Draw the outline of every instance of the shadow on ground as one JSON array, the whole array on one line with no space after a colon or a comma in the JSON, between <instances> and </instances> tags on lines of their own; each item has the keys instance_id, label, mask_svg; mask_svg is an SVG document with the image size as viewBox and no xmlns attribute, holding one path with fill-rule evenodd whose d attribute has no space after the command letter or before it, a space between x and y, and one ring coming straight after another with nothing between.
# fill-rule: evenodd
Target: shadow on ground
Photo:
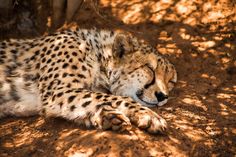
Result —
<instances>
[{"instance_id":1,"label":"shadow on ground","mask_svg":"<svg viewBox=\"0 0 236 157\"><path fill-rule=\"evenodd\" d=\"M164 135L150 135L135 128L130 133L119 134L111 132L102 132L94 130L86 130L74 125L73 123L58 119L46 121L42 118L38 117L26 118L8 118L0 120L0 156L86 156L232 156L236 155L236 52L236 10L236 6L234 1L221 0L217 1L186 0L176 1L169 0L151 1L134 0L130 1L120 0L116 1L102 0L98 6L99 13L90 7L92 5L85 4L81 10L77 12L74 22L64 27L83 27L88 28L95 27L109 29L124 29L147 41L152 45L157 48L160 53L164 55L176 66L178 73L178 82L167 105L154 110L167 119L169 126L168 132Z\"/></svg>"}]
</instances>

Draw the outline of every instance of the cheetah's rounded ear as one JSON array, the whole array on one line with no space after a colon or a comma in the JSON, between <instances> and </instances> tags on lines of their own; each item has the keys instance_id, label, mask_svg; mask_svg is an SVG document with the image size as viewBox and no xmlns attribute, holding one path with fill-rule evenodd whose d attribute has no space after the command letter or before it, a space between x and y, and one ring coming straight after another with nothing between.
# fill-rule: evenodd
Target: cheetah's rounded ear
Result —
<instances>
[{"instance_id":1,"label":"cheetah's rounded ear","mask_svg":"<svg viewBox=\"0 0 236 157\"><path fill-rule=\"evenodd\" d=\"M131 41L131 36L128 34L122 33L118 33L115 37L114 42L112 48L113 53L113 57L117 58L121 58L125 55L131 53L133 51L133 47Z\"/></svg>"}]
</instances>

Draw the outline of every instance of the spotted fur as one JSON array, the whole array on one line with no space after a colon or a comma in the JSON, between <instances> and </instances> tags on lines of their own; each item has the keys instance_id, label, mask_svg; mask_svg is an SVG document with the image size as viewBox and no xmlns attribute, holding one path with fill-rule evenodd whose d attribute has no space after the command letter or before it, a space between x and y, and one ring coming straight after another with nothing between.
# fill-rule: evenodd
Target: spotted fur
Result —
<instances>
[{"instance_id":1,"label":"spotted fur","mask_svg":"<svg viewBox=\"0 0 236 157\"><path fill-rule=\"evenodd\" d=\"M165 104L167 101L169 93L177 79L176 72L174 66L165 59L152 48L129 34L118 31L90 30L80 29L75 31L69 30L34 39L20 40L9 40L0 42L0 118L8 115L19 116L27 116L39 114L48 117L61 117L88 126L92 126L102 129L123 130L128 128L132 123L140 128L145 129L150 133L154 133L165 130L166 126L166 121L146 106L150 107Z\"/></svg>"}]
</instances>

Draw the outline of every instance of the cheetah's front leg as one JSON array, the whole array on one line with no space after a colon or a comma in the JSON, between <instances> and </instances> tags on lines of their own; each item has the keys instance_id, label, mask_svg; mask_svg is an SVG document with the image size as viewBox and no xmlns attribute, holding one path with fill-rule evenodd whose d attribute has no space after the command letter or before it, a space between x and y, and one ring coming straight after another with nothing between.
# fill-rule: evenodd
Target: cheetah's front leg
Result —
<instances>
[{"instance_id":1,"label":"cheetah's front leg","mask_svg":"<svg viewBox=\"0 0 236 157\"><path fill-rule=\"evenodd\" d=\"M99 122L94 124L98 124L99 128L106 129L112 128L112 130L121 130L129 128L128 125L130 125L129 121L140 128L146 130L150 133L156 133L163 132L166 130L167 124L165 120L157 114L150 109L141 105L141 104L135 102L130 98L118 96L113 96L113 95L105 99L108 102L104 102L102 108L101 113L97 114L93 118ZM117 124L122 124L122 126L117 126ZM124 123L120 122L124 121Z\"/></svg>"},{"instance_id":2,"label":"cheetah's front leg","mask_svg":"<svg viewBox=\"0 0 236 157\"><path fill-rule=\"evenodd\" d=\"M118 110L123 112L130 120L133 124L137 126L141 129L143 129L149 132L150 133L158 133L162 132L162 133L166 130L167 126L167 124L165 120L156 113L150 109L136 102L132 101L132 99L130 98L125 98L125 99L122 104L117 107Z\"/></svg>"},{"instance_id":3,"label":"cheetah's front leg","mask_svg":"<svg viewBox=\"0 0 236 157\"><path fill-rule=\"evenodd\" d=\"M110 95L102 93L97 93L89 91L73 89L58 91L52 95L52 97L48 98L46 102L44 102L42 113L43 113L47 116L60 117L75 121L77 123L81 123L87 126L94 126L100 129L107 130L107 129L118 130L124 130L130 128L131 123L136 124L139 128L144 129L151 133L156 133L165 130L166 126L165 120L159 116L154 112L148 108L141 105L135 102L130 98Z\"/></svg>"},{"instance_id":4,"label":"cheetah's front leg","mask_svg":"<svg viewBox=\"0 0 236 157\"><path fill-rule=\"evenodd\" d=\"M89 91L77 89L59 89L49 97L46 95L42 95L43 106L41 112L41 114L47 117L61 117L66 119L71 120L79 124L83 124L88 127L93 126L99 129L108 130L106 129L111 129L116 131L120 130L121 131L128 129L131 125L129 118L120 111L115 108L108 97L110 97L109 95L102 93L96 93Z\"/></svg>"}]
</instances>

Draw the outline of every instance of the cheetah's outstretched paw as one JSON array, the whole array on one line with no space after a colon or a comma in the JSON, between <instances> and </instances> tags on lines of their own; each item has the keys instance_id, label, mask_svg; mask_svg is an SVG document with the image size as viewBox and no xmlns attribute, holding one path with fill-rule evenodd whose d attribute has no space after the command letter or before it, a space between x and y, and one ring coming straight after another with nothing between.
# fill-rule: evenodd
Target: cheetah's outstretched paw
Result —
<instances>
[{"instance_id":1,"label":"cheetah's outstretched paw","mask_svg":"<svg viewBox=\"0 0 236 157\"><path fill-rule=\"evenodd\" d=\"M164 133L167 128L167 124L165 120L157 114L151 110L147 108L145 111L141 112L139 112L135 113L134 117L131 118L132 122L136 125L141 129L147 130L148 132L153 134L158 133Z\"/></svg>"},{"instance_id":2,"label":"cheetah's outstretched paw","mask_svg":"<svg viewBox=\"0 0 236 157\"><path fill-rule=\"evenodd\" d=\"M121 132L126 130L130 130L131 126L131 124L129 118L127 117L122 113L116 110L103 110L94 120L94 126L100 129L105 130L121 131Z\"/></svg>"}]
</instances>

